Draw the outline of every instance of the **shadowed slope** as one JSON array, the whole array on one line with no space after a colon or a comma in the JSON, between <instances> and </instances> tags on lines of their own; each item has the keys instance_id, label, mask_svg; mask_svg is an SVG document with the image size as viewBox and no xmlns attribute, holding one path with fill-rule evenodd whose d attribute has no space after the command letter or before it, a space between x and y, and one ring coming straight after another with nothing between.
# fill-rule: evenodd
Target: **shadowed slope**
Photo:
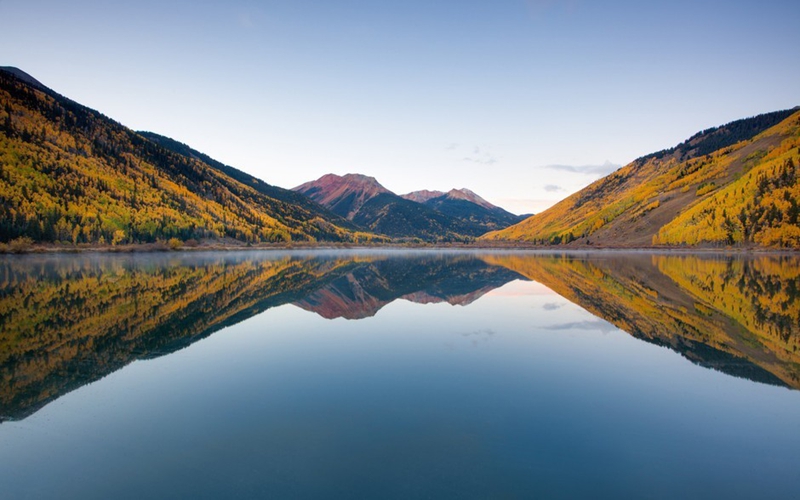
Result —
<instances>
[{"instance_id":1,"label":"shadowed slope","mask_svg":"<svg viewBox=\"0 0 800 500\"><path fill-rule=\"evenodd\" d=\"M209 165L200 155L188 156L164 147L95 111L78 104L15 72L0 69L0 243L24 236L40 242L101 243L126 243L149 242L171 238L231 238L244 242L304 240L355 241L360 237L338 218L332 218L310 203L300 203L252 181L252 177L230 176L231 171Z\"/></svg>"}]
</instances>

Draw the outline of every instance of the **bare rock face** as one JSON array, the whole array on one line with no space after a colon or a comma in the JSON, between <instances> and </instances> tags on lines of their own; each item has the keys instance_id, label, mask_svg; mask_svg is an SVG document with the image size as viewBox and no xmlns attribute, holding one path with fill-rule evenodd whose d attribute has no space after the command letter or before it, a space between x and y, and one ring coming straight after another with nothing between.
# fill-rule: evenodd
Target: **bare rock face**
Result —
<instances>
[{"instance_id":1,"label":"bare rock face","mask_svg":"<svg viewBox=\"0 0 800 500\"><path fill-rule=\"evenodd\" d=\"M341 176L334 174L327 174L314 181L308 182L294 188L292 190L302 193L321 205L325 206L335 213L351 220L362 206L369 200L382 193L390 193L390 191L381 185L375 178L359 174L348 174Z\"/></svg>"},{"instance_id":2,"label":"bare rock face","mask_svg":"<svg viewBox=\"0 0 800 500\"><path fill-rule=\"evenodd\" d=\"M446 195L443 191L427 190L420 190L416 191L402 195L401 196L406 199L420 203L424 203L431 199Z\"/></svg>"}]
</instances>

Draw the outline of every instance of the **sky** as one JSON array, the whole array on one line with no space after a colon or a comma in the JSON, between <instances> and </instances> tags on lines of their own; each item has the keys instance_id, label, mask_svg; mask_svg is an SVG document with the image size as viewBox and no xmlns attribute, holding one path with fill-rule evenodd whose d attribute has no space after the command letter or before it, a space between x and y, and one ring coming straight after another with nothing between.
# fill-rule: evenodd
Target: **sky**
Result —
<instances>
[{"instance_id":1,"label":"sky","mask_svg":"<svg viewBox=\"0 0 800 500\"><path fill-rule=\"evenodd\" d=\"M456 0L312 0L199 2L179 1L0 0L0 66L17 66L61 94L97 110L131 128L161 133L275 185L290 188L328 173L360 173L376 177L387 188L399 194L421 189L467 188L515 213L535 213L641 155L673 146L698 131L744 117L800 105L800 4L797 0L725 1Z\"/></svg>"}]
</instances>

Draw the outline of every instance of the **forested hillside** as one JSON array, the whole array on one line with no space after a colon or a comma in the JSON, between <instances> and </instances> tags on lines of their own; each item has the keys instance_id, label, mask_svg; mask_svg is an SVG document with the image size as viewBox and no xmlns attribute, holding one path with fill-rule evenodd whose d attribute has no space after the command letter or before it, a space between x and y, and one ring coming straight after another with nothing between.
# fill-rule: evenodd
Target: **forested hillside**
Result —
<instances>
[{"instance_id":1,"label":"forested hillside","mask_svg":"<svg viewBox=\"0 0 800 500\"><path fill-rule=\"evenodd\" d=\"M23 237L39 242L57 242L102 244L139 243L176 238L181 240L231 238L244 242L269 242L299 240L358 241L371 239L371 235L356 232L352 225L310 202L297 203L290 195L281 199L275 196L277 188L242 177L208 163L208 158L181 154L133 131L97 112L74 102L48 89L18 70L12 72L0 69L0 243Z\"/></svg>"},{"instance_id":2,"label":"forested hillside","mask_svg":"<svg viewBox=\"0 0 800 500\"><path fill-rule=\"evenodd\" d=\"M800 248L800 226L798 222L798 204L800 196L797 168L800 158L800 111L794 109L757 116L701 132L674 148L640 158L544 211L514 226L483 236L488 240L524 241L547 245L554 244L624 246L725 246L729 245L767 247Z\"/></svg>"}]
</instances>

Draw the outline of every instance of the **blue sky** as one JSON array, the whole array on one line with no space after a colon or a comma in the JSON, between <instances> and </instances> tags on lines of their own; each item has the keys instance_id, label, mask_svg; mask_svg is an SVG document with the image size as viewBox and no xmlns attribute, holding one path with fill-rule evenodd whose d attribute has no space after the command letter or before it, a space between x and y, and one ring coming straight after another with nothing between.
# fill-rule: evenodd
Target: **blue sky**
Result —
<instances>
[{"instance_id":1,"label":"blue sky","mask_svg":"<svg viewBox=\"0 0 800 500\"><path fill-rule=\"evenodd\" d=\"M675 144L702 129L747 116L800 105L800 1L672 1L505 0L483 1L389 0L176 2L0 0L0 65L18 66L60 93L96 109L130 127L165 134L278 186L291 187L329 172L371 174L395 192L466 187L515 212L537 212L602 175L609 167Z\"/></svg>"}]
</instances>

